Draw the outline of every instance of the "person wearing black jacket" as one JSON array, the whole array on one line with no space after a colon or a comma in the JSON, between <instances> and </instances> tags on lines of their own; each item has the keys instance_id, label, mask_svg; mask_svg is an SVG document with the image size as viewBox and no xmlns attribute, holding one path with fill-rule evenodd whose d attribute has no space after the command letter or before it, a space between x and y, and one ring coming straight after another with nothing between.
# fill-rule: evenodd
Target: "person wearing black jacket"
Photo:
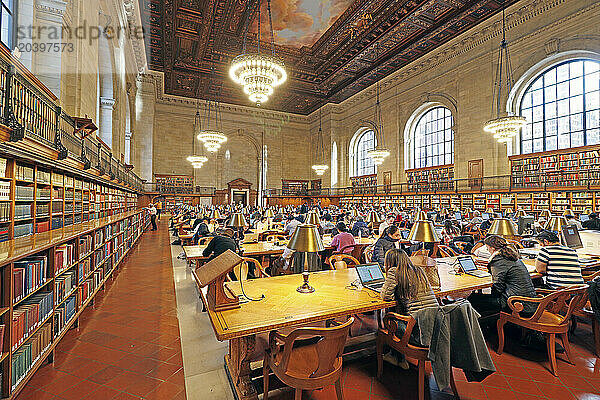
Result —
<instances>
[{"instance_id":1,"label":"person wearing black jacket","mask_svg":"<svg viewBox=\"0 0 600 400\"><path fill-rule=\"evenodd\" d=\"M397 248L397 243L401 238L401 233L399 229L396 225L392 225L387 227L381 237L377 241L374 246L372 257L372 262L378 262L382 266L384 265L385 259L386 254L388 250Z\"/></svg>"},{"instance_id":2,"label":"person wearing black jacket","mask_svg":"<svg viewBox=\"0 0 600 400\"><path fill-rule=\"evenodd\" d=\"M205 217L201 218L198 218L194 223L195 234L194 235L193 242L197 244L198 242L199 238L206 237L210 235L210 231L208 227L209 220ZM197 224L195 223L199 221L201 221ZM197 225L197 230L196 228Z\"/></svg>"},{"instance_id":3,"label":"person wearing black jacket","mask_svg":"<svg viewBox=\"0 0 600 400\"><path fill-rule=\"evenodd\" d=\"M209 258L209 261L229 250L236 252L237 248L236 241L233 239L234 233L233 229L228 228L223 231L220 235L216 235L209 243L203 251L203 256Z\"/></svg>"},{"instance_id":4,"label":"person wearing black jacket","mask_svg":"<svg viewBox=\"0 0 600 400\"><path fill-rule=\"evenodd\" d=\"M589 219L586 221L582 223L583 228L586 229L596 230L600 230L600 219L598 219L598 217L596 213L590 213L589 215Z\"/></svg>"},{"instance_id":5,"label":"person wearing black jacket","mask_svg":"<svg viewBox=\"0 0 600 400\"><path fill-rule=\"evenodd\" d=\"M484 243L492 254L488 264L492 279L493 284L491 294L472 293L468 299L483 318L497 313L501 311L512 313L507 303L508 298L512 296L532 297L533 298L537 297L530 274L520 258L518 251L503 238L496 235L490 235L484 239ZM537 307L535 303L527 302L523 302L524 309L519 313L524 317L529 317L534 314Z\"/></svg>"}]
</instances>

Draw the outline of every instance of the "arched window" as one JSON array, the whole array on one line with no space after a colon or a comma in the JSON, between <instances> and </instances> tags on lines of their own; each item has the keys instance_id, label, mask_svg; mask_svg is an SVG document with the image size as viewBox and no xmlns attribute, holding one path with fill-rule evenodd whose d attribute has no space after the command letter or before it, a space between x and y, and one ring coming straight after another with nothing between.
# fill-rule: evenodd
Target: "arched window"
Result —
<instances>
[{"instance_id":1,"label":"arched window","mask_svg":"<svg viewBox=\"0 0 600 400\"><path fill-rule=\"evenodd\" d=\"M331 164L330 175L331 187L335 187L337 185L338 179L338 154L337 143L333 142L332 146L331 155Z\"/></svg>"},{"instance_id":2,"label":"arched window","mask_svg":"<svg viewBox=\"0 0 600 400\"><path fill-rule=\"evenodd\" d=\"M599 123L600 119L600 92L599 88L600 78L600 63L593 60L573 59L551 67L538 75L525 92L521 100L520 112L527 120L527 125L522 129L520 144L520 150L522 154L575 147L600 143Z\"/></svg>"},{"instance_id":3,"label":"arched window","mask_svg":"<svg viewBox=\"0 0 600 400\"><path fill-rule=\"evenodd\" d=\"M364 130L356 140L353 152L355 164L353 169L354 173L353 176L359 176L375 174L377 172L376 167L371 158L366 154L370 150L375 149L376 145L376 139L373 130Z\"/></svg>"},{"instance_id":4,"label":"arched window","mask_svg":"<svg viewBox=\"0 0 600 400\"><path fill-rule=\"evenodd\" d=\"M426 111L417 119L415 127L411 132L412 138L411 142L412 146L412 163L411 168L421 168L449 164L453 163L454 144L453 117L451 112L448 108L441 106L437 106Z\"/></svg>"}]
</instances>

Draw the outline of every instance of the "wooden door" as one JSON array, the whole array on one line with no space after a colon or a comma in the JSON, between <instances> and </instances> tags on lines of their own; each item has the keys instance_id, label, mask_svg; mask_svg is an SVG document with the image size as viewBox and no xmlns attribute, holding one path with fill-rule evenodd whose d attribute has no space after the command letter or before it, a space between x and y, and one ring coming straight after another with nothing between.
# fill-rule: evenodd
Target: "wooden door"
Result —
<instances>
[{"instance_id":1,"label":"wooden door","mask_svg":"<svg viewBox=\"0 0 600 400\"><path fill-rule=\"evenodd\" d=\"M476 160L470 160L468 163L468 171L469 185L471 189L480 189L482 185L483 171L483 159Z\"/></svg>"},{"instance_id":2,"label":"wooden door","mask_svg":"<svg viewBox=\"0 0 600 400\"><path fill-rule=\"evenodd\" d=\"M383 173L383 181L385 193L390 193L391 189L392 179L392 173L391 171L387 171Z\"/></svg>"}]
</instances>

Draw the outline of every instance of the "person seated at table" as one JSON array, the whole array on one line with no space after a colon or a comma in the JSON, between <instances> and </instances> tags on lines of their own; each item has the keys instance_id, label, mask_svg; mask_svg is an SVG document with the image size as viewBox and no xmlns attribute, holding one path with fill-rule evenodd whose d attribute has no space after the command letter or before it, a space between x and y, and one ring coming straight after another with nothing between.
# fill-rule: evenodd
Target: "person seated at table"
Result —
<instances>
[{"instance_id":1,"label":"person seated at table","mask_svg":"<svg viewBox=\"0 0 600 400\"><path fill-rule=\"evenodd\" d=\"M302 222L303 220L300 215L295 218L291 215L290 214L287 218L288 221L285 226L284 230L287 236L290 237L292 236L297 226L299 226Z\"/></svg>"},{"instance_id":2,"label":"person seated at table","mask_svg":"<svg viewBox=\"0 0 600 400\"><path fill-rule=\"evenodd\" d=\"M575 215L571 214L566 216L567 221L567 225L572 226L573 226L578 230L582 230L583 228L582 223L577 219Z\"/></svg>"},{"instance_id":3,"label":"person seated at table","mask_svg":"<svg viewBox=\"0 0 600 400\"><path fill-rule=\"evenodd\" d=\"M443 227L441 233L443 241L444 244L448 245L452 245L453 239L459 236L460 236L460 231L454 224L451 219L445 219Z\"/></svg>"},{"instance_id":4,"label":"person seated at table","mask_svg":"<svg viewBox=\"0 0 600 400\"><path fill-rule=\"evenodd\" d=\"M353 224L352 229L352 233L354 236L358 236L367 237L370 235L370 230L367 223L364 221L363 217L359 216L358 216L355 223Z\"/></svg>"},{"instance_id":5,"label":"person seated at table","mask_svg":"<svg viewBox=\"0 0 600 400\"><path fill-rule=\"evenodd\" d=\"M330 233L331 233L335 226L332 221L332 217L329 213L325 213L322 218L321 221L321 227L322 227L325 234Z\"/></svg>"},{"instance_id":6,"label":"person seated at table","mask_svg":"<svg viewBox=\"0 0 600 400\"><path fill-rule=\"evenodd\" d=\"M385 255L389 250L398 248L398 241L402 238L400 229L396 225L392 225L385 229L383 234L376 242L374 246L372 257L372 261L377 262L383 267L385 260Z\"/></svg>"},{"instance_id":7,"label":"person seated at table","mask_svg":"<svg viewBox=\"0 0 600 400\"><path fill-rule=\"evenodd\" d=\"M494 219L492 215L490 215L488 219L483 221L480 225L480 229L485 231L489 230L491 226Z\"/></svg>"},{"instance_id":8,"label":"person seated at table","mask_svg":"<svg viewBox=\"0 0 600 400\"><path fill-rule=\"evenodd\" d=\"M209 220L205 217L201 217L203 218L199 218L201 222L197 225L196 226L194 230L194 236L192 240L194 244L198 243L199 238L206 237L210 235L210 231L208 226Z\"/></svg>"},{"instance_id":9,"label":"person seated at table","mask_svg":"<svg viewBox=\"0 0 600 400\"><path fill-rule=\"evenodd\" d=\"M471 250L472 254L476 257L484 259L489 260L491 256L491 254L488 249L488 247L484 244L483 240L476 242L475 245L471 247L476 250Z\"/></svg>"},{"instance_id":10,"label":"person seated at table","mask_svg":"<svg viewBox=\"0 0 600 400\"><path fill-rule=\"evenodd\" d=\"M428 307L438 307L438 302L424 272L420 267L413 264L408 256L403 250L393 248L386 252L384 264L385 274L384 284L380 293L381 297L384 301L397 301L395 312L399 314L407 315ZM408 364L402 354L392 350L392 351L384 355L384 361L408 370ZM410 343L414 345L419 345L419 333L418 326L415 326L411 335ZM402 320L398 325L396 336L400 338L402 337L406 328L406 325Z\"/></svg>"},{"instance_id":11,"label":"person seated at table","mask_svg":"<svg viewBox=\"0 0 600 400\"><path fill-rule=\"evenodd\" d=\"M479 226L483 221L482 216L481 218L481 213L479 210L475 210L474 212L473 210L473 215L472 219L468 222L468 226L472 227L476 226L479 227Z\"/></svg>"},{"instance_id":12,"label":"person seated at table","mask_svg":"<svg viewBox=\"0 0 600 400\"><path fill-rule=\"evenodd\" d=\"M557 234L551 231L545 230L540 233L536 238L542 246L535 262L536 271L545 276L545 285L550 289L558 289L563 286L579 284L584 283L577 253L574 249L561 245Z\"/></svg>"},{"instance_id":13,"label":"person seated at table","mask_svg":"<svg viewBox=\"0 0 600 400\"><path fill-rule=\"evenodd\" d=\"M213 259L222 254L228 250L237 251L237 242L233 239L234 235L234 229L228 228L221 231L216 235L212 239L207 246L203 251L203 256L209 258L209 261Z\"/></svg>"},{"instance_id":14,"label":"person seated at table","mask_svg":"<svg viewBox=\"0 0 600 400\"><path fill-rule=\"evenodd\" d=\"M488 265L492 278L491 294L473 293L467 298L483 318L503 311L513 313L506 302L510 296L537 297L530 274L525 265L521 260L517 249L502 237L497 235L490 235L484 239L484 243L491 255ZM520 314L524 317L529 317L534 314L537 307L535 303L523 302L524 309Z\"/></svg>"},{"instance_id":15,"label":"person seated at table","mask_svg":"<svg viewBox=\"0 0 600 400\"><path fill-rule=\"evenodd\" d=\"M589 219L586 221L582 223L583 228L586 229L596 230L600 230L600 219L598 219L598 215L594 212L593 212L589 214Z\"/></svg>"},{"instance_id":16,"label":"person seated at table","mask_svg":"<svg viewBox=\"0 0 600 400\"><path fill-rule=\"evenodd\" d=\"M256 218L254 225L254 232L259 233L263 232L267 230L268 230L268 222L266 217L261 217L257 219Z\"/></svg>"},{"instance_id":17,"label":"person seated at table","mask_svg":"<svg viewBox=\"0 0 600 400\"><path fill-rule=\"evenodd\" d=\"M349 233L345 223L341 221L337 223L336 228L338 232L333 238L330 245L335 248L335 253L341 253L341 251L344 247L355 244L355 240L353 234ZM344 254L349 254L353 251L352 247L344 250Z\"/></svg>"},{"instance_id":18,"label":"person seated at table","mask_svg":"<svg viewBox=\"0 0 600 400\"><path fill-rule=\"evenodd\" d=\"M383 235L383 233L387 227L391 226L391 225L395 224L395 222L396 216L392 213L391 213L387 215L385 220L380 224L378 230L379 236Z\"/></svg>"}]
</instances>

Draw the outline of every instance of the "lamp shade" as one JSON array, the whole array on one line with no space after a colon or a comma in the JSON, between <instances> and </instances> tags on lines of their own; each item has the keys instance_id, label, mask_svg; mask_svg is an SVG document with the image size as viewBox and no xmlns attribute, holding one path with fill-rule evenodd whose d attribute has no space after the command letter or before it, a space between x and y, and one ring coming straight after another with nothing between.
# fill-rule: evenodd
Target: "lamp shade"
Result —
<instances>
[{"instance_id":1,"label":"lamp shade","mask_svg":"<svg viewBox=\"0 0 600 400\"><path fill-rule=\"evenodd\" d=\"M370 211L368 215L368 219L367 222L370 223L381 223L381 219L379 215L376 211Z\"/></svg>"},{"instance_id":2,"label":"lamp shade","mask_svg":"<svg viewBox=\"0 0 600 400\"><path fill-rule=\"evenodd\" d=\"M504 237L509 236L514 236L517 234L513 223L510 219L502 218L498 218L493 221L488 232L488 234L496 235Z\"/></svg>"},{"instance_id":3,"label":"lamp shade","mask_svg":"<svg viewBox=\"0 0 600 400\"><path fill-rule=\"evenodd\" d=\"M355 218L359 216L360 215L358 211L356 209L352 209L350 213L350 216L353 218Z\"/></svg>"},{"instance_id":4,"label":"lamp shade","mask_svg":"<svg viewBox=\"0 0 600 400\"><path fill-rule=\"evenodd\" d=\"M551 212L549 209L545 209L541 211L540 218L545 218L543 219L548 220L552 217Z\"/></svg>"},{"instance_id":5,"label":"lamp shade","mask_svg":"<svg viewBox=\"0 0 600 400\"><path fill-rule=\"evenodd\" d=\"M427 215L425 211L420 210L420 211L417 212L415 219L417 221L426 221L427 219Z\"/></svg>"},{"instance_id":6,"label":"lamp shade","mask_svg":"<svg viewBox=\"0 0 600 400\"><path fill-rule=\"evenodd\" d=\"M272 218L274 217L274 213L272 209L267 209L264 215L264 217L268 218Z\"/></svg>"},{"instance_id":7,"label":"lamp shade","mask_svg":"<svg viewBox=\"0 0 600 400\"><path fill-rule=\"evenodd\" d=\"M563 213L563 217L575 217L575 216L574 212L570 209L566 209Z\"/></svg>"},{"instance_id":8,"label":"lamp shade","mask_svg":"<svg viewBox=\"0 0 600 400\"><path fill-rule=\"evenodd\" d=\"M425 220L417 220L414 224L410 231L408 236L408 240L422 242L427 243L431 243L440 242L441 240L434 226L433 222Z\"/></svg>"},{"instance_id":9,"label":"lamp shade","mask_svg":"<svg viewBox=\"0 0 600 400\"><path fill-rule=\"evenodd\" d=\"M231 217L228 224L229 227L240 228L247 227L248 225L242 213L233 213Z\"/></svg>"},{"instance_id":10,"label":"lamp shade","mask_svg":"<svg viewBox=\"0 0 600 400\"><path fill-rule=\"evenodd\" d=\"M568 223L565 217L561 216L552 216L548 221L545 226L545 229L548 230L556 232L560 232L562 228L562 226L569 224Z\"/></svg>"},{"instance_id":11,"label":"lamp shade","mask_svg":"<svg viewBox=\"0 0 600 400\"><path fill-rule=\"evenodd\" d=\"M584 215L588 215L592 213L594 211L590 208L586 208L583 212Z\"/></svg>"},{"instance_id":12,"label":"lamp shade","mask_svg":"<svg viewBox=\"0 0 600 400\"><path fill-rule=\"evenodd\" d=\"M489 207L486 209L486 213L490 214L494 214L495 212L495 210L493 208Z\"/></svg>"},{"instance_id":13,"label":"lamp shade","mask_svg":"<svg viewBox=\"0 0 600 400\"><path fill-rule=\"evenodd\" d=\"M308 224L302 224L297 226L287 246L289 249L301 252L316 252L323 251L325 248L316 225Z\"/></svg>"},{"instance_id":14,"label":"lamp shade","mask_svg":"<svg viewBox=\"0 0 600 400\"><path fill-rule=\"evenodd\" d=\"M215 220L222 219L222 217L218 209L213 209L215 210L212 210L209 217L212 219L217 219Z\"/></svg>"},{"instance_id":15,"label":"lamp shade","mask_svg":"<svg viewBox=\"0 0 600 400\"><path fill-rule=\"evenodd\" d=\"M320 218L318 214L314 211L312 211L307 214L306 224L316 225L320 225Z\"/></svg>"}]
</instances>

